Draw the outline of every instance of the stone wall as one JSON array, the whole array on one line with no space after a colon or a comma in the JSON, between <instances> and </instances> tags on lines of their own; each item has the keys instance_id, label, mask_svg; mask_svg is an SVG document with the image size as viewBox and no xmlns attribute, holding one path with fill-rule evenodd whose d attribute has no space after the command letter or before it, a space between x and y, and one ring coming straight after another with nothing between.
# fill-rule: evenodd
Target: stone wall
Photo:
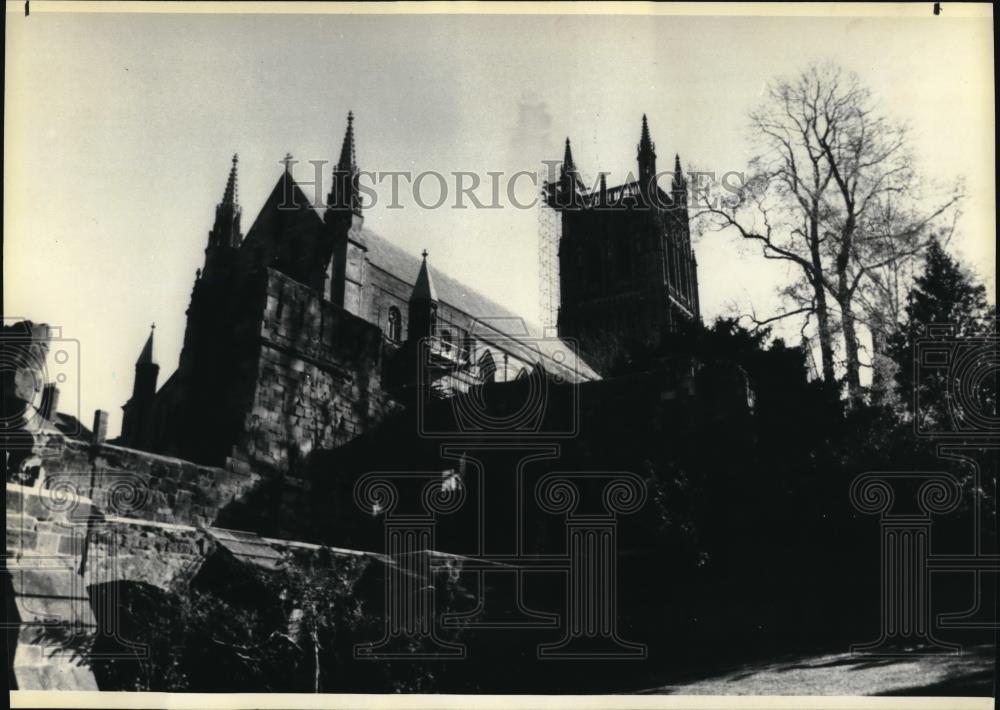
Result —
<instances>
[{"instance_id":1,"label":"stone wall","mask_svg":"<svg viewBox=\"0 0 1000 710\"><path fill-rule=\"evenodd\" d=\"M111 515L164 523L203 526L215 524L223 510L239 505L241 500L261 482L261 476L247 471L236 472L220 468L198 465L182 460L107 444L95 446L71 439L64 439L42 461L45 488L56 491L63 490L90 497L100 509Z\"/></svg>"},{"instance_id":2,"label":"stone wall","mask_svg":"<svg viewBox=\"0 0 1000 710\"><path fill-rule=\"evenodd\" d=\"M382 632L385 580L388 570L400 563L379 554L264 537L251 532L160 522L105 514L89 500L59 485L47 489L44 478L35 486L6 484L6 564L2 576L7 614L8 671L13 690L132 690L132 685L105 687L111 662L133 663L143 644L163 640L164 630L149 623L158 616L136 618L125 611L131 594L151 587L161 591L162 600L183 597L195 589L229 602L246 578L244 570L264 572L329 569L346 580L349 609L364 610L366 619L357 642L376 642ZM414 566L413 560L406 560L405 570L422 571L448 588L447 598L461 600L462 606L448 608L467 612L475 607L476 598L463 591L473 583L457 558L424 552L436 561ZM242 604L262 604L276 601L242 597ZM287 632L296 636L295 613L291 613ZM158 648L158 652L182 653L182 649ZM362 685L357 690L382 690ZM294 597L287 602L297 609Z\"/></svg>"},{"instance_id":3,"label":"stone wall","mask_svg":"<svg viewBox=\"0 0 1000 710\"><path fill-rule=\"evenodd\" d=\"M95 445L67 437L51 429L25 433L25 446L33 441L33 447L22 452L22 458L7 481L32 486L58 496L71 494L88 498L108 516L155 523L163 526L176 525L201 527L216 526L249 530L272 536L315 540L311 516L328 514L329 508L310 506L310 487L306 482L279 474L263 475L252 471L249 465L234 460L232 469L200 465L183 460L105 443Z\"/></svg>"},{"instance_id":4,"label":"stone wall","mask_svg":"<svg viewBox=\"0 0 1000 710\"><path fill-rule=\"evenodd\" d=\"M381 561L379 554L325 548L292 540L266 539L255 533L219 529L216 524L267 525L270 508L247 510L260 476L192 464L184 461L105 444L93 445L47 431L30 433L35 443L16 478L30 483L6 483L6 559L2 578L8 622L7 635L9 678L16 689L67 690L97 690L100 673L94 673L94 645L119 633L118 618L123 588L154 587L170 594L181 594L205 568L206 562L219 559L267 568L325 549L332 564L350 560Z\"/></svg>"},{"instance_id":5,"label":"stone wall","mask_svg":"<svg viewBox=\"0 0 1000 710\"><path fill-rule=\"evenodd\" d=\"M6 555L3 579L7 621L8 676L18 689L79 690L97 690L97 684L89 667L80 661L92 646L97 626L88 598L86 581L79 568L85 537L83 522L91 511L91 500L65 491L54 492L8 483L6 487Z\"/></svg>"},{"instance_id":6,"label":"stone wall","mask_svg":"<svg viewBox=\"0 0 1000 710\"><path fill-rule=\"evenodd\" d=\"M261 469L295 473L309 453L317 449L334 448L370 429L400 406L383 392L381 383L382 335L380 329L322 298L319 293L274 270L269 270L266 301L260 327L261 344L251 408L245 417L242 437L233 456Z\"/></svg>"}]
</instances>

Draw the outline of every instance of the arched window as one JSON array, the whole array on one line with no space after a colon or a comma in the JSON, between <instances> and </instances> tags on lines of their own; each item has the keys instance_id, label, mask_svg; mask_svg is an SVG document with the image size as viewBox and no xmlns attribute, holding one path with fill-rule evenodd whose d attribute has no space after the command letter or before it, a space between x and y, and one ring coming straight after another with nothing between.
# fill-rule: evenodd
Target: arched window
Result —
<instances>
[{"instance_id":1,"label":"arched window","mask_svg":"<svg viewBox=\"0 0 1000 710\"><path fill-rule=\"evenodd\" d=\"M484 383L494 382L496 375L496 366L492 357L489 351L486 351L480 359L479 364L480 380Z\"/></svg>"},{"instance_id":2,"label":"arched window","mask_svg":"<svg viewBox=\"0 0 1000 710\"><path fill-rule=\"evenodd\" d=\"M390 340L397 342L401 340L402 333L401 318L400 310L396 306L391 306L388 310L388 322L387 333Z\"/></svg>"}]
</instances>

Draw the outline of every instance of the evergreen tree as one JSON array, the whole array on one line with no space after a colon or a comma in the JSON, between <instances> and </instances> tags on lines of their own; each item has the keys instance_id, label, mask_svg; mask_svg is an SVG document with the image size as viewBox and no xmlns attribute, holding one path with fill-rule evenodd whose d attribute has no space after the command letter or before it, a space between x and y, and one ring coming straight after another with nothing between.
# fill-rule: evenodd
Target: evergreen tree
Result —
<instances>
[{"instance_id":1,"label":"evergreen tree","mask_svg":"<svg viewBox=\"0 0 1000 710\"><path fill-rule=\"evenodd\" d=\"M929 369L915 364L918 340L928 335L927 325L947 325L952 328L945 340L953 343L989 332L995 309L989 307L986 298L986 289L936 241L932 241L926 252L923 273L915 279L907 300L905 323L901 324L891 343L892 356L898 366L896 380L903 407L909 415L930 418L940 424L947 420L948 375L945 369Z\"/></svg>"}]
</instances>

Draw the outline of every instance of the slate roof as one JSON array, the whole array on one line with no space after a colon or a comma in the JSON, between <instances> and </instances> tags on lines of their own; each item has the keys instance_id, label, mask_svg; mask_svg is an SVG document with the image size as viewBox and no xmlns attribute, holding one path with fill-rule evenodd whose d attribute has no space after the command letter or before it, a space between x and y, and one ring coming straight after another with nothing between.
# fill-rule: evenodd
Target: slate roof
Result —
<instances>
[{"instance_id":1,"label":"slate roof","mask_svg":"<svg viewBox=\"0 0 1000 710\"><path fill-rule=\"evenodd\" d=\"M530 322L466 285L427 263L437 294L438 300L478 320L482 327L474 332L476 336L499 345L508 345L511 339L517 341L530 340L529 347L536 348L549 361L547 369L552 369L552 361L559 362L585 379L598 379L597 373L575 354L567 344L555 338L544 338L541 327L537 324ZM404 250L368 228L362 228L363 240L368 249L367 258L369 263L408 284L416 283L423 259Z\"/></svg>"}]
</instances>

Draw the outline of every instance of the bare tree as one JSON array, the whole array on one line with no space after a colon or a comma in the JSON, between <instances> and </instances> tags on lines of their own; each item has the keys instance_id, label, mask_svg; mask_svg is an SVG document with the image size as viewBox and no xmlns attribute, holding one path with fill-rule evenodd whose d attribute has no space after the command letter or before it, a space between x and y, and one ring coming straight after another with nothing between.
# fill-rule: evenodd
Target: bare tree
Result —
<instances>
[{"instance_id":1,"label":"bare tree","mask_svg":"<svg viewBox=\"0 0 1000 710\"><path fill-rule=\"evenodd\" d=\"M714 229L736 229L741 238L759 243L764 258L790 261L797 266L811 293L807 306L800 301L797 308L785 311L781 317L804 314L816 317L821 356L823 379L831 383L835 381L833 336L828 298L828 278L824 261L825 224L829 221L828 206L832 176L821 146L816 142L810 118L808 87L801 82L777 81L768 85L766 102L751 114L751 130L762 151L751 161L743 188L737 199L725 203L709 205L706 213Z\"/></svg>"},{"instance_id":2,"label":"bare tree","mask_svg":"<svg viewBox=\"0 0 1000 710\"><path fill-rule=\"evenodd\" d=\"M763 105L751 114L751 131L761 151L751 162L744 188L735 201L709 204L705 213L713 229L733 229L744 239L759 243L764 257L796 263L804 289L786 288L781 294L794 305L777 317L815 316L824 381L835 382L835 339L839 335L843 344L845 378L850 398L861 397L861 351L857 308L868 309L860 322L881 322L893 317L892 310L881 312L886 303L880 296L894 273L898 278L911 258L925 248L938 223L953 213L962 195L958 189L931 206L918 198L919 184L908 149L906 129L880 114L869 91L862 87L857 77L833 65L814 65L792 78L779 78L769 84ZM898 313L898 294L903 284L895 284Z\"/></svg>"},{"instance_id":3,"label":"bare tree","mask_svg":"<svg viewBox=\"0 0 1000 710\"><path fill-rule=\"evenodd\" d=\"M831 65L809 67L799 80L802 95L807 98L803 111L815 142L820 148L836 189L830 199L825 244L833 278L826 283L839 307L845 355L846 380L849 396L856 400L861 394L860 369L861 365L855 301L860 289L871 284L880 269L895 269L927 247L934 223L958 205L962 193L957 188L948 196L930 207L919 202L920 182L915 173L906 129L880 113L869 91L861 86L857 76Z\"/></svg>"}]
</instances>

